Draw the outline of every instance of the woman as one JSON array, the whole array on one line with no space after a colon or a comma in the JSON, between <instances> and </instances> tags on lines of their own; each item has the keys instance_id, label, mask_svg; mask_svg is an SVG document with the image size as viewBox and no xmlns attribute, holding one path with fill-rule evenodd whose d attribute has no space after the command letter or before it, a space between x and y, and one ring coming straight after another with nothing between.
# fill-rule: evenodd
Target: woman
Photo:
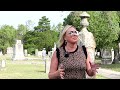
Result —
<instances>
[{"instance_id":1,"label":"woman","mask_svg":"<svg viewBox=\"0 0 120 90\"><path fill-rule=\"evenodd\" d=\"M96 68L97 68L96 66L91 64L90 61L90 57L88 53L87 55L87 59L86 59L82 46L78 46L78 31L75 29L76 28L70 25L66 25L62 32L60 36L58 50L59 48L59 59L56 53L58 52L56 51L54 52L52 57L51 60L50 70L48 75L49 79L82 79L86 78L86 71L89 76L94 76L96 73Z\"/></svg>"}]
</instances>

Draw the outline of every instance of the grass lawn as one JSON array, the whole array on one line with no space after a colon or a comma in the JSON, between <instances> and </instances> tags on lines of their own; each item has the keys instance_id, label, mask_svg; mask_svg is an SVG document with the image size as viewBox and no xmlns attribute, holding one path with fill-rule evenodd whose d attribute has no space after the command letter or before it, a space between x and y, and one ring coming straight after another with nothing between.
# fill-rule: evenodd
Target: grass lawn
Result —
<instances>
[{"instance_id":1,"label":"grass lawn","mask_svg":"<svg viewBox=\"0 0 120 90\"><path fill-rule=\"evenodd\" d=\"M118 64L100 64L100 67L103 68L112 70L120 72L120 63ZM101 63L101 60L100 59L96 59L95 62L97 63Z\"/></svg>"},{"instance_id":2,"label":"grass lawn","mask_svg":"<svg viewBox=\"0 0 120 90\"><path fill-rule=\"evenodd\" d=\"M46 79L48 78L48 74L46 73L45 72L45 65L43 61L41 60L29 60L21 61L23 60L19 61L6 60L6 67L2 68L0 68L0 79Z\"/></svg>"},{"instance_id":3,"label":"grass lawn","mask_svg":"<svg viewBox=\"0 0 120 90\"><path fill-rule=\"evenodd\" d=\"M100 68L104 68L116 71L120 72L120 64L111 64L107 65L99 65L102 67Z\"/></svg>"},{"instance_id":4,"label":"grass lawn","mask_svg":"<svg viewBox=\"0 0 120 90\"><path fill-rule=\"evenodd\" d=\"M96 79L110 79L108 78L107 78L101 75L96 75Z\"/></svg>"},{"instance_id":5,"label":"grass lawn","mask_svg":"<svg viewBox=\"0 0 120 90\"><path fill-rule=\"evenodd\" d=\"M44 61L40 60L23 60L13 61L8 58L6 58L6 64L5 68L0 67L0 79L48 79L48 75L49 74L45 73L45 66ZM120 73L120 64L113 64L109 65L100 65L100 67L110 69L117 71L119 71ZM96 79L109 79L105 77L100 75L96 75ZM97 60L94 62L99 63L100 63L100 60ZM0 59L0 63L1 61L3 59Z\"/></svg>"}]
</instances>

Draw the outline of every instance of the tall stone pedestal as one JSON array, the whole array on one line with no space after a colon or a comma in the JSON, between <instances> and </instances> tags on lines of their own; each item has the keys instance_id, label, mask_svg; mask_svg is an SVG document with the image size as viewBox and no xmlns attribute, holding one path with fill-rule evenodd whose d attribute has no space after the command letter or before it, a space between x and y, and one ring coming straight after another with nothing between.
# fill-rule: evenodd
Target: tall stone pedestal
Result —
<instances>
[{"instance_id":1,"label":"tall stone pedestal","mask_svg":"<svg viewBox=\"0 0 120 90\"><path fill-rule=\"evenodd\" d=\"M25 58L23 48L23 43L22 45L21 40L16 40L16 43L13 49L13 55L12 60L25 60Z\"/></svg>"},{"instance_id":2,"label":"tall stone pedestal","mask_svg":"<svg viewBox=\"0 0 120 90\"><path fill-rule=\"evenodd\" d=\"M82 29L79 33L79 40L78 44L80 45L84 45L87 49L87 53L88 53L91 59L89 60L93 63L94 63L95 57L95 52L96 44L93 34L87 30L87 28L89 25L89 23L87 19L91 16L86 12L84 11L80 16L82 20L81 20L80 24L82 25ZM95 78L95 76L91 77L88 76L87 78Z\"/></svg>"}]
</instances>

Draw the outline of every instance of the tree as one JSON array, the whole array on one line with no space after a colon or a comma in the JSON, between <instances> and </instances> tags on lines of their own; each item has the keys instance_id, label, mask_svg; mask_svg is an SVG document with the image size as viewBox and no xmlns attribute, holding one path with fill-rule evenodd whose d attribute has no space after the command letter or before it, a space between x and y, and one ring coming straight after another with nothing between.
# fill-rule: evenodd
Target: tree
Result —
<instances>
[{"instance_id":1,"label":"tree","mask_svg":"<svg viewBox=\"0 0 120 90\"><path fill-rule=\"evenodd\" d=\"M115 47L114 43L113 42L117 40L118 40L118 33L120 32L119 23L118 24L119 18L116 11L94 11L90 12L89 10L88 14L89 13L91 17L90 17L89 21L90 25L89 24L88 30L93 33L96 41L97 47L98 48L100 49L101 47L101 49L104 48L102 49L107 48L105 49Z\"/></svg>"},{"instance_id":2,"label":"tree","mask_svg":"<svg viewBox=\"0 0 120 90\"><path fill-rule=\"evenodd\" d=\"M50 52L53 47L55 41L56 43L58 39L58 32L54 31L52 31L48 30L48 31L41 32L31 31L27 32L24 38L24 48L27 49L28 49L28 53L33 54L34 54L35 49L42 50L44 48L46 48L47 53L49 50Z\"/></svg>"},{"instance_id":3,"label":"tree","mask_svg":"<svg viewBox=\"0 0 120 90\"><path fill-rule=\"evenodd\" d=\"M88 31L92 32L95 38L96 43L97 47L97 49L110 48L114 46L113 43L114 41L118 40L118 33L120 32L119 23L119 18L117 14L117 11L88 11L88 14L90 14L90 18L88 20L89 22ZM69 24L73 25L74 26L78 29L81 30L81 28L80 24L81 20L79 16L80 16L81 12L79 12L73 11L75 12L71 12L67 17L67 18L64 19L64 25Z\"/></svg>"},{"instance_id":4,"label":"tree","mask_svg":"<svg viewBox=\"0 0 120 90\"><path fill-rule=\"evenodd\" d=\"M57 28L54 24L51 28L52 31L57 31Z\"/></svg>"},{"instance_id":5,"label":"tree","mask_svg":"<svg viewBox=\"0 0 120 90\"><path fill-rule=\"evenodd\" d=\"M80 11L74 11L70 13L67 17L68 18L64 18L63 26L67 25L67 24L75 26L79 32L81 30L80 21L81 20L80 15L82 12Z\"/></svg>"},{"instance_id":6,"label":"tree","mask_svg":"<svg viewBox=\"0 0 120 90\"><path fill-rule=\"evenodd\" d=\"M34 29L34 25L35 23L31 20L27 20L26 23L26 25L28 29L28 31L30 31Z\"/></svg>"},{"instance_id":7,"label":"tree","mask_svg":"<svg viewBox=\"0 0 120 90\"><path fill-rule=\"evenodd\" d=\"M45 31L50 30L50 20L45 16L43 16L40 20L39 18L38 26L36 26L34 27L35 31L40 32L41 32Z\"/></svg>"},{"instance_id":8,"label":"tree","mask_svg":"<svg viewBox=\"0 0 120 90\"><path fill-rule=\"evenodd\" d=\"M56 27L58 32L61 32L63 29L63 24L62 23L58 23L58 25Z\"/></svg>"},{"instance_id":9,"label":"tree","mask_svg":"<svg viewBox=\"0 0 120 90\"><path fill-rule=\"evenodd\" d=\"M22 40L24 35L25 35L28 30L27 26L22 24L19 24L18 27L17 31L17 35L16 38Z\"/></svg>"},{"instance_id":10,"label":"tree","mask_svg":"<svg viewBox=\"0 0 120 90\"><path fill-rule=\"evenodd\" d=\"M0 49L2 49L4 55L6 53L7 47L12 47L15 42L16 33L16 29L14 28L12 27L14 26L4 25L0 28Z\"/></svg>"}]
</instances>

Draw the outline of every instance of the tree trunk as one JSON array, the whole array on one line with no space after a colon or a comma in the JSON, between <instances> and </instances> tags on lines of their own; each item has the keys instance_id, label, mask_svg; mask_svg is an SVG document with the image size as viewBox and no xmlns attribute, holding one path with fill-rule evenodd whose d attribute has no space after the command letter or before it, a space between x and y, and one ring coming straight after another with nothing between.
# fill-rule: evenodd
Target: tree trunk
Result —
<instances>
[{"instance_id":1,"label":"tree trunk","mask_svg":"<svg viewBox=\"0 0 120 90\"><path fill-rule=\"evenodd\" d=\"M120 55L119 56L119 51L116 49L114 53L115 55L113 56L115 56L113 61L112 64L114 64L119 63Z\"/></svg>"}]
</instances>

